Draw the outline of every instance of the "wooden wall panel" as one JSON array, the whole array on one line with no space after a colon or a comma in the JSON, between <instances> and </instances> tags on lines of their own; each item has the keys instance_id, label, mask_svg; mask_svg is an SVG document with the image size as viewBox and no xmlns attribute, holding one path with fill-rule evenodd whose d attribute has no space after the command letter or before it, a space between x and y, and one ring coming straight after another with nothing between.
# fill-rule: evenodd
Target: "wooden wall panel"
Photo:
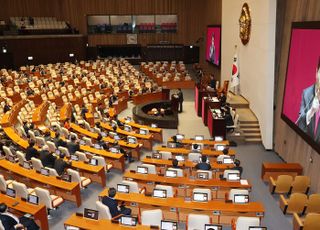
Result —
<instances>
[{"instance_id":1,"label":"wooden wall panel","mask_svg":"<svg viewBox=\"0 0 320 230\"><path fill-rule=\"evenodd\" d=\"M278 17L277 21L285 19L284 23L277 23L277 41L281 40L281 45L276 47L276 53L279 53L279 58L276 59L276 79L276 83L275 87L276 91L276 95L275 100L276 104L274 128L275 132L274 139L274 149L282 158L288 162L299 162L303 165L305 174L311 176L312 180L312 192L320 192L319 166L320 164L320 155L315 151L281 119L281 113L284 87L285 81L290 39L291 23L295 21L320 21L320 1L316 0L278 0L278 16L283 14L283 17ZM312 157L313 163L309 162Z\"/></svg>"}]
</instances>

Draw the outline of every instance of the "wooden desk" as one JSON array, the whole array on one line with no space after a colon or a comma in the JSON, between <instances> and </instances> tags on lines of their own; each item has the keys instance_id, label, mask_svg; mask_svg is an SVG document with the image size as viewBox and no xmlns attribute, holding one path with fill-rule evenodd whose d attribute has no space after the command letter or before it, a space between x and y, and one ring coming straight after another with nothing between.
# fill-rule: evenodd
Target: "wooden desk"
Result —
<instances>
[{"instance_id":1,"label":"wooden desk","mask_svg":"<svg viewBox=\"0 0 320 230\"><path fill-rule=\"evenodd\" d=\"M180 142L183 144L187 144L191 145L193 143L201 143L205 145L209 145L213 146L217 144L225 145L229 145L229 141L225 140L224 141L220 141L208 140L209 139L200 141L193 139L182 139ZM171 137L167 140L170 142L174 141L173 140Z\"/></svg>"},{"instance_id":2,"label":"wooden desk","mask_svg":"<svg viewBox=\"0 0 320 230\"><path fill-rule=\"evenodd\" d=\"M70 103L67 103L63 105L60 110L60 121L63 122L68 118L72 117L71 116L72 111L72 107Z\"/></svg>"},{"instance_id":3,"label":"wooden desk","mask_svg":"<svg viewBox=\"0 0 320 230\"><path fill-rule=\"evenodd\" d=\"M112 153L108 151L104 150L96 149L92 147L83 145L80 145L80 150L98 155L104 157L108 163L111 162L114 168L121 169L119 170L124 171L125 169L124 155L120 153Z\"/></svg>"},{"instance_id":4,"label":"wooden desk","mask_svg":"<svg viewBox=\"0 0 320 230\"><path fill-rule=\"evenodd\" d=\"M209 215L212 219L213 223L228 224L229 226L231 222L230 220L239 216L264 216L264 208L262 204L258 202L251 202L247 204L239 204L227 203L223 201L212 200L207 202L203 202L185 201L185 199L181 197L176 197L161 199L163 198L156 198L143 195L145 194L135 193L116 193L115 199L126 202L130 206L134 207L138 206L140 213L142 209L154 209L154 206L159 206L163 210L177 214L174 218L180 222L185 221L188 214L194 213L205 214ZM100 198L108 194L108 188L107 188L99 194ZM212 212L218 212L216 215Z\"/></svg>"},{"instance_id":5,"label":"wooden desk","mask_svg":"<svg viewBox=\"0 0 320 230\"><path fill-rule=\"evenodd\" d=\"M119 224L113 223L111 221L106 219L92 220L85 218L77 216L75 215L77 214L73 214L65 221L64 225L66 226L70 226L77 227L81 229L104 230L108 229L117 230L135 229L142 230L146 230L151 228L147 226L138 225L134 227L127 226L123 226Z\"/></svg>"},{"instance_id":6,"label":"wooden desk","mask_svg":"<svg viewBox=\"0 0 320 230\"><path fill-rule=\"evenodd\" d=\"M179 148L171 148L159 146L156 146L154 149L154 150L159 151L166 151L170 152L175 155L179 154L188 155L188 154L193 151L191 149ZM204 155L206 155L209 157L216 157L223 154L223 152L221 151L217 151L208 149L204 149L200 152ZM229 149L229 151L228 155L233 156L235 155L235 150L231 149Z\"/></svg>"},{"instance_id":7,"label":"wooden desk","mask_svg":"<svg viewBox=\"0 0 320 230\"><path fill-rule=\"evenodd\" d=\"M265 162L262 164L261 177L264 181L269 181L269 177L273 177L275 179L280 175L289 175L293 176L302 175L303 171L303 167L298 163L269 163Z\"/></svg>"},{"instance_id":8,"label":"wooden desk","mask_svg":"<svg viewBox=\"0 0 320 230\"><path fill-rule=\"evenodd\" d=\"M46 119L46 116L49 105L48 101L43 101L42 104L35 109L32 115L32 121L35 125L39 125L44 123Z\"/></svg>"},{"instance_id":9,"label":"wooden desk","mask_svg":"<svg viewBox=\"0 0 320 230\"><path fill-rule=\"evenodd\" d=\"M220 136L222 136L225 140L226 138L226 128L225 119L223 118L218 118L214 117L213 113L210 107L207 112L208 112L207 121L208 126L211 137Z\"/></svg>"},{"instance_id":10,"label":"wooden desk","mask_svg":"<svg viewBox=\"0 0 320 230\"><path fill-rule=\"evenodd\" d=\"M11 108L11 110L5 113L2 118L1 121L0 125L4 128L4 127L8 127L14 125L16 122L18 114L23 106L28 102L25 100L21 100Z\"/></svg>"},{"instance_id":11,"label":"wooden desk","mask_svg":"<svg viewBox=\"0 0 320 230\"><path fill-rule=\"evenodd\" d=\"M162 128L154 128L146 125L142 125L134 122L135 121L131 121L127 123L126 121L125 123L125 119L120 119L120 121L133 127L134 128L138 129L143 128L147 129L152 133L153 139L158 141L161 142L163 141L163 137L162 132L163 132Z\"/></svg>"},{"instance_id":12,"label":"wooden desk","mask_svg":"<svg viewBox=\"0 0 320 230\"><path fill-rule=\"evenodd\" d=\"M0 169L2 174L6 176L6 178L13 178L18 181L23 181L27 186L34 187L38 186L49 190L53 194L63 197L65 199L76 203L79 208L81 205L81 200L80 187L79 183L62 181L52 176L46 176L42 175L31 169L29 170L22 167L17 164L12 163L4 159L0 159Z\"/></svg>"},{"instance_id":13,"label":"wooden desk","mask_svg":"<svg viewBox=\"0 0 320 230\"><path fill-rule=\"evenodd\" d=\"M150 150L152 150L152 137L154 137L150 134L144 135L134 132L128 132L118 127L116 131L118 134L126 136L132 136L137 138L139 143L141 143L143 146L144 147ZM101 127L105 129L113 132L113 129L111 125L106 123L101 122Z\"/></svg>"},{"instance_id":14,"label":"wooden desk","mask_svg":"<svg viewBox=\"0 0 320 230\"><path fill-rule=\"evenodd\" d=\"M243 185L239 182L232 182L224 180L216 179L205 180L191 179L188 177L183 177L171 178L155 174L141 174L128 171L122 176L125 178L129 178L137 182L142 185L146 188L147 192L151 192L156 184L165 184L173 186L179 189L178 193L183 196L187 195L192 193L192 189L197 187L208 188L212 189L212 197L216 199L224 199L227 192L232 188L251 189L251 184Z\"/></svg>"},{"instance_id":15,"label":"wooden desk","mask_svg":"<svg viewBox=\"0 0 320 230\"><path fill-rule=\"evenodd\" d=\"M151 93L140 94L132 96L133 104L137 105L140 104L147 103L147 102L163 100L164 95L162 91L159 92Z\"/></svg>"},{"instance_id":16,"label":"wooden desk","mask_svg":"<svg viewBox=\"0 0 320 230\"><path fill-rule=\"evenodd\" d=\"M212 98L212 100L211 100L207 97L203 97L202 100L202 120L205 126L207 126L208 120L208 111L210 107L213 108L220 109L221 105L220 101L216 98ZM218 101L215 101L216 100Z\"/></svg>"},{"instance_id":17,"label":"wooden desk","mask_svg":"<svg viewBox=\"0 0 320 230\"><path fill-rule=\"evenodd\" d=\"M19 198L18 197L14 198L7 196L3 194L0 194L0 203L4 203L13 211L9 211L19 216L21 216L25 214L31 214L34 218L38 225L40 225L40 229L44 230L48 230L49 228L48 220L47 215L46 206L41 204L37 205L34 205L30 203L23 201ZM18 202L18 204L14 206L12 205Z\"/></svg>"}]
</instances>

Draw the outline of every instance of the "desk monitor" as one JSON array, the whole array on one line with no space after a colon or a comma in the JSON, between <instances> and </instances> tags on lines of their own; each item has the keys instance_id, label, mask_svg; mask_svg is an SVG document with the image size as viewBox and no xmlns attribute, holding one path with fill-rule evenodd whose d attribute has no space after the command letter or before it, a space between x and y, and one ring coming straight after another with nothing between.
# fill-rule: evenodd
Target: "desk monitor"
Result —
<instances>
[{"instance_id":1,"label":"desk monitor","mask_svg":"<svg viewBox=\"0 0 320 230\"><path fill-rule=\"evenodd\" d=\"M50 174L49 169L43 168L40 169L40 174L47 176L51 175Z\"/></svg>"},{"instance_id":2,"label":"desk monitor","mask_svg":"<svg viewBox=\"0 0 320 230\"><path fill-rule=\"evenodd\" d=\"M149 130L144 128L140 128L139 130L139 134L144 135L148 135L149 134Z\"/></svg>"},{"instance_id":3,"label":"desk monitor","mask_svg":"<svg viewBox=\"0 0 320 230\"><path fill-rule=\"evenodd\" d=\"M117 191L123 193L129 193L130 191L130 186L129 185L121 184L117 184Z\"/></svg>"},{"instance_id":4,"label":"desk monitor","mask_svg":"<svg viewBox=\"0 0 320 230\"><path fill-rule=\"evenodd\" d=\"M183 140L185 137L183 134L176 134L176 139L179 141Z\"/></svg>"},{"instance_id":5,"label":"desk monitor","mask_svg":"<svg viewBox=\"0 0 320 230\"><path fill-rule=\"evenodd\" d=\"M234 200L233 202L237 204L247 204L249 201L249 195L241 194L235 194L234 196Z\"/></svg>"},{"instance_id":6,"label":"desk monitor","mask_svg":"<svg viewBox=\"0 0 320 230\"><path fill-rule=\"evenodd\" d=\"M170 177L173 178L177 177L177 171L175 170L166 170L165 175L166 177Z\"/></svg>"},{"instance_id":7,"label":"desk monitor","mask_svg":"<svg viewBox=\"0 0 320 230\"><path fill-rule=\"evenodd\" d=\"M176 154L175 159L179 161L184 161L185 159L183 155L177 155Z\"/></svg>"},{"instance_id":8,"label":"desk monitor","mask_svg":"<svg viewBox=\"0 0 320 230\"><path fill-rule=\"evenodd\" d=\"M136 217L126 216L121 216L120 220L120 224L122 225L129 226L136 226L137 224L137 219Z\"/></svg>"},{"instance_id":9,"label":"desk monitor","mask_svg":"<svg viewBox=\"0 0 320 230\"><path fill-rule=\"evenodd\" d=\"M172 142L168 142L167 145L168 148L176 148L177 147L176 143Z\"/></svg>"},{"instance_id":10,"label":"desk monitor","mask_svg":"<svg viewBox=\"0 0 320 230\"><path fill-rule=\"evenodd\" d=\"M207 224L205 224L205 226L204 230L222 230L222 225Z\"/></svg>"},{"instance_id":11,"label":"desk monitor","mask_svg":"<svg viewBox=\"0 0 320 230\"><path fill-rule=\"evenodd\" d=\"M128 136L127 135L127 139L128 143L132 144L136 144L138 142L136 137Z\"/></svg>"},{"instance_id":12,"label":"desk monitor","mask_svg":"<svg viewBox=\"0 0 320 230\"><path fill-rule=\"evenodd\" d=\"M29 203L37 205L39 204L39 197L35 195L29 194L27 200Z\"/></svg>"},{"instance_id":13,"label":"desk monitor","mask_svg":"<svg viewBox=\"0 0 320 230\"><path fill-rule=\"evenodd\" d=\"M228 181L239 181L240 179L240 174L238 173L228 173L227 178Z\"/></svg>"},{"instance_id":14,"label":"desk monitor","mask_svg":"<svg viewBox=\"0 0 320 230\"><path fill-rule=\"evenodd\" d=\"M132 132L132 127L129 125L125 124L124 126L124 130L128 132Z\"/></svg>"},{"instance_id":15,"label":"desk monitor","mask_svg":"<svg viewBox=\"0 0 320 230\"><path fill-rule=\"evenodd\" d=\"M224 157L223 160L223 164L233 164L233 159L229 157Z\"/></svg>"},{"instance_id":16,"label":"desk monitor","mask_svg":"<svg viewBox=\"0 0 320 230\"><path fill-rule=\"evenodd\" d=\"M16 197L16 191L14 189L8 188L6 190L6 195L14 198Z\"/></svg>"},{"instance_id":17,"label":"desk monitor","mask_svg":"<svg viewBox=\"0 0 320 230\"><path fill-rule=\"evenodd\" d=\"M121 139L119 135L115 135L113 138L118 141L119 140Z\"/></svg>"},{"instance_id":18,"label":"desk monitor","mask_svg":"<svg viewBox=\"0 0 320 230\"><path fill-rule=\"evenodd\" d=\"M103 148L98 144L96 144L98 143L94 144L94 148L99 150Z\"/></svg>"},{"instance_id":19,"label":"desk monitor","mask_svg":"<svg viewBox=\"0 0 320 230\"><path fill-rule=\"evenodd\" d=\"M167 221L161 220L161 228L159 229L164 230L177 230L178 228L178 223L173 221Z\"/></svg>"},{"instance_id":20,"label":"desk monitor","mask_svg":"<svg viewBox=\"0 0 320 230\"><path fill-rule=\"evenodd\" d=\"M151 126L153 128L157 128L159 126L156 124L152 123Z\"/></svg>"},{"instance_id":21,"label":"desk monitor","mask_svg":"<svg viewBox=\"0 0 320 230\"><path fill-rule=\"evenodd\" d=\"M65 230L80 230L80 228L72 226L67 226L66 225Z\"/></svg>"},{"instance_id":22,"label":"desk monitor","mask_svg":"<svg viewBox=\"0 0 320 230\"><path fill-rule=\"evenodd\" d=\"M225 145L215 145L214 148L218 151L223 151L225 147Z\"/></svg>"},{"instance_id":23,"label":"desk monitor","mask_svg":"<svg viewBox=\"0 0 320 230\"><path fill-rule=\"evenodd\" d=\"M216 141L223 141L223 136L215 136L214 139Z\"/></svg>"},{"instance_id":24,"label":"desk monitor","mask_svg":"<svg viewBox=\"0 0 320 230\"><path fill-rule=\"evenodd\" d=\"M193 146L192 147L191 150L197 152L201 151L202 145L200 144L195 143L191 145Z\"/></svg>"},{"instance_id":25,"label":"desk monitor","mask_svg":"<svg viewBox=\"0 0 320 230\"><path fill-rule=\"evenodd\" d=\"M196 141L200 141L204 140L204 135L195 135L195 139Z\"/></svg>"},{"instance_id":26,"label":"desk monitor","mask_svg":"<svg viewBox=\"0 0 320 230\"><path fill-rule=\"evenodd\" d=\"M96 210L89 209L85 208L84 211L84 217L89 219L98 220L98 216L99 212Z\"/></svg>"},{"instance_id":27,"label":"desk monitor","mask_svg":"<svg viewBox=\"0 0 320 230\"><path fill-rule=\"evenodd\" d=\"M152 152L152 158L157 159L162 159L162 154L158 152L154 152L153 154Z\"/></svg>"},{"instance_id":28,"label":"desk monitor","mask_svg":"<svg viewBox=\"0 0 320 230\"><path fill-rule=\"evenodd\" d=\"M141 166L137 166L137 171L135 172L142 174L148 174L148 168L146 167Z\"/></svg>"},{"instance_id":29,"label":"desk monitor","mask_svg":"<svg viewBox=\"0 0 320 230\"><path fill-rule=\"evenodd\" d=\"M71 155L71 160L74 161L79 161L79 157L76 155Z\"/></svg>"},{"instance_id":30,"label":"desk monitor","mask_svg":"<svg viewBox=\"0 0 320 230\"><path fill-rule=\"evenodd\" d=\"M206 193L202 193L196 192L194 193L193 194L193 200L199 202L207 202L208 200L208 194Z\"/></svg>"},{"instance_id":31,"label":"desk monitor","mask_svg":"<svg viewBox=\"0 0 320 230\"><path fill-rule=\"evenodd\" d=\"M162 189L154 189L153 192L153 197L162 198L166 198L167 196L167 191Z\"/></svg>"},{"instance_id":32,"label":"desk monitor","mask_svg":"<svg viewBox=\"0 0 320 230\"><path fill-rule=\"evenodd\" d=\"M68 182L71 182L71 175L67 174L63 174L61 177L61 180Z\"/></svg>"},{"instance_id":33,"label":"desk monitor","mask_svg":"<svg viewBox=\"0 0 320 230\"><path fill-rule=\"evenodd\" d=\"M31 163L27 161L24 161L23 164L23 168L27 169L31 169L32 167L31 168Z\"/></svg>"},{"instance_id":34,"label":"desk monitor","mask_svg":"<svg viewBox=\"0 0 320 230\"><path fill-rule=\"evenodd\" d=\"M119 149L115 147L111 147L110 149L109 147L109 151L113 153L119 153Z\"/></svg>"},{"instance_id":35,"label":"desk monitor","mask_svg":"<svg viewBox=\"0 0 320 230\"><path fill-rule=\"evenodd\" d=\"M249 230L267 230L267 227L253 226L249 226Z\"/></svg>"},{"instance_id":36,"label":"desk monitor","mask_svg":"<svg viewBox=\"0 0 320 230\"><path fill-rule=\"evenodd\" d=\"M79 144L82 145L86 145L86 142L84 140L80 140Z\"/></svg>"},{"instance_id":37,"label":"desk monitor","mask_svg":"<svg viewBox=\"0 0 320 230\"><path fill-rule=\"evenodd\" d=\"M209 178L209 173L207 172L197 172L197 178L203 180L208 180Z\"/></svg>"},{"instance_id":38,"label":"desk monitor","mask_svg":"<svg viewBox=\"0 0 320 230\"><path fill-rule=\"evenodd\" d=\"M92 158L89 160L89 164L95 166L99 165L98 164L98 160L94 158Z\"/></svg>"}]
</instances>

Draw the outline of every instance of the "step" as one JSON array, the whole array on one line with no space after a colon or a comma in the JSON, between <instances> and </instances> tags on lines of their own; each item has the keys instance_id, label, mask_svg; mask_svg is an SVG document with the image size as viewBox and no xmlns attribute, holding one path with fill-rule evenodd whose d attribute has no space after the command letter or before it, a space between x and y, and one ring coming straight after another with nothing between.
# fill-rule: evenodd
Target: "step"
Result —
<instances>
[{"instance_id":1,"label":"step","mask_svg":"<svg viewBox=\"0 0 320 230\"><path fill-rule=\"evenodd\" d=\"M241 118L239 118L239 122L242 124L259 124L258 120L241 120Z\"/></svg>"},{"instance_id":2,"label":"step","mask_svg":"<svg viewBox=\"0 0 320 230\"><path fill-rule=\"evenodd\" d=\"M245 138L261 138L261 134L259 133L244 133Z\"/></svg>"},{"instance_id":3,"label":"step","mask_svg":"<svg viewBox=\"0 0 320 230\"><path fill-rule=\"evenodd\" d=\"M248 143L261 143L262 142L261 138L247 138L244 140Z\"/></svg>"},{"instance_id":4,"label":"step","mask_svg":"<svg viewBox=\"0 0 320 230\"><path fill-rule=\"evenodd\" d=\"M260 128L259 124L241 124L240 122L240 126L239 124L240 129L260 129Z\"/></svg>"},{"instance_id":5,"label":"step","mask_svg":"<svg viewBox=\"0 0 320 230\"><path fill-rule=\"evenodd\" d=\"M245 133L260 133L260 131L259 127L253 128L255 127L251 127L249 128L241 128L241 130Z\"/></svg>"}]
</instances>

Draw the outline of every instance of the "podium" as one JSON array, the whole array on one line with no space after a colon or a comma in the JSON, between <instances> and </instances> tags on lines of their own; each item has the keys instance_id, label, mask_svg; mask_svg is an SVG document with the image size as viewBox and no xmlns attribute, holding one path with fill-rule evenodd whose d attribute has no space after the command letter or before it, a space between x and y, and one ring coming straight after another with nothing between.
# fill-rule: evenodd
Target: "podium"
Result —
<instances>
[{"instance_id":1,"label":"podium","mask_svg":"<svg viewBox=\"0 0 320 230\"><path fill-rule=\"evenodd\" d=\"M208 124L208 112L210 106L213 109L220 109L221 105L220 101L215 97L210 98L208 97L203 97L202 100L202 119L205 126L209 125Z\"/></svg>"},{"instance_id":2,"label":"podium","mask_svg":"<svg viewBox=\"0 0 320 230\"><path fill-rule=\"evenodd\" d=\"M198 117L202 115L202 98L205 96L213 96L214 94L214 92L207 91L204 87L200 85L196 85L195 88L195 105L195 109Z\"/></svg>"},{"instance_id":3,"label":"podium","mask_svg":"<svg viewBox=\"0 0 320 230\"><path fill-rule=\"evenodd\" d=\"M211 136L212 137L219 136L223 136L224 141L226 138L226 125L225 120L222 116L222 118L217 117L214 113L214 109L213 109L210 107L209 106L208 112L207 125L208 123L209 132Z\"/></svg>"},{"instance_id":4,"label":"podium","mask_svg":"<svg viewBox=\"0 0 320 230\"><path fill-rule=\"evenodd\" d=\"M177 94L172 94L171 98L171 102L172 110L173 112L178 113L179 103L179 96L178 98Z\"/></svg>"}]
</instances>

